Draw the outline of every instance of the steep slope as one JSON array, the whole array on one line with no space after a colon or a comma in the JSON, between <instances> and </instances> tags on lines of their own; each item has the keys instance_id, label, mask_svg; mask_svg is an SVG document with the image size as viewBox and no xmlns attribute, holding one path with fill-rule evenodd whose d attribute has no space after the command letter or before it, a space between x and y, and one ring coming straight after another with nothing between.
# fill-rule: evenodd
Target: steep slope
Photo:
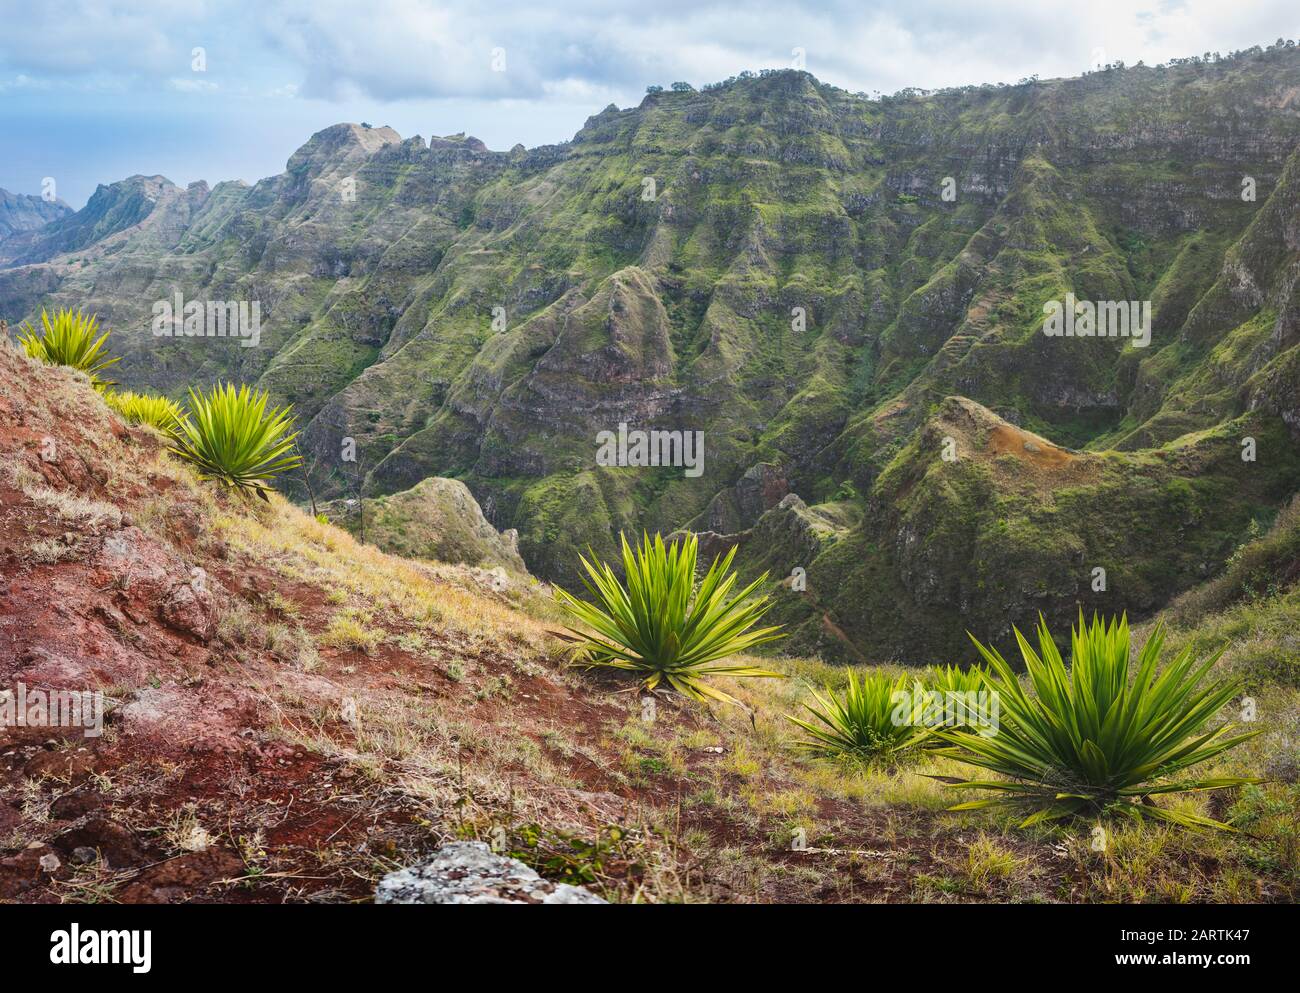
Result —
<instances>
[{"instance_id":1,"label":"steep slope","mask_svg":"<svg viewBox=\"0 0 1300 993\"><path fill-rule=\"evenodd\" d=\"M796 566L806 569L807 593L783 592L786 619L804 623L796 645L836 653L836 637L827 637L826 620L866 657L921 662L934 657L961 657L967 650L967 631L988 642L1008 639L1013 624L1028 629L1041 612L1056 630L1066 627L1080 611L1148 616L1176 594L1213 577L1252 528L1268 524L1300 485L1300 448L1281 421L1256 413L1142 452L1065 450L1003 419L967 398L948 398L880 476L869 495L862 524L814 547L765 541L765 565L787 577ZM1242 457L1249 447L1258 456L1250 462Z\"/></svg>"},{"instance_id":2,"label":"steep slope","mask_svg":"<svg viewBox=\"0 0 1300 993\"><path fill-rule=\"evenodd\" d=\"M7 263L12 266L22 266L89 249L86 256L76 261L84 263L121 250L128 244L132 251L166 251L175 247L181 233L189 225L192 212L207 198L207 184L194 184L189 191L182 191L163 177L136 176L108 186L100 186L82 210L59 217L44 227L30 229L24 236L11 238L6 248Z\"/></svg>"},{"instance_id":3,"label":"steep slope","mask_svg":"<svg viewBox=\"0 0 1300 993\"><path fill-rule=\"evenodd\" d=\"M757 466L770 465L809 506L854 493L865 510L883 473L952 396L967 397L1010 423L1077 450L1157 451L1185 434L1225 427L1249 412L1295 426L1294 219L1300 52L1284 47L1208 62L1108 70L1087 77L864 100L794 71L748 75L699 92L654 92L635 109L606 108L565 145L494 153L472 138L403 139L389 129L340 124L311 138L277 178L166 195L168 223L150 220L104 203L0 272L0 312L14 321L47 302L86 306L119 330L120 379L177 393L185 383L235 375L296 404L327 495L348 491L354 470L337 455L353 439L370 496L407 490L429 475L461 478L497 529L517 528L521 554L535 574L573 583L577 549L612 552L619 531L699 526ZM149 308L179 291L190 301L258 301L263 321L258 348L225 339L153 337ZM1071 294L1092 301L1151 301L1152 341L1144 349L1123 338L1061 339L1042 335L1043 305ZM676 469L598 466L596 436L620 428L703 432L706 456L698 478ZM1123 606L1146 613L1192 577L1153 542L1154 568L1178 580L1124 593ZM1006 605L974 588L971 617L1024 616L1034 598ZM1091 544L1073 525L1060 548ZM1244 516L1224 511L1227 527L1244 526ZM1047 562L1007 563L1038 574ZM73 250L101 229L117 233ZM753 513L724 527L753 527Z\"/></svg>"},{"instance_id":4,"label":"steep slope","mask_svg":"<svg viewBox=\"0 0 1300 993\"><path fill-rule=\"evenodd\" d=\"M79 374L37 365L0 343L0 714L0 899L18 902L352 902L370 899L377 879L453 839L483 839L556 880L580 881L610 899L641 902L1122 901L1294 902L1298 894L1296 748L1300 704L1294 649L1296 514L1242 550L1208 603L1186 605L1194 621L1173 636L1215 644L1232 631L1228 665L1248 672L1264 733L1207 772L1269 775L1265 786L1184 802L1249 830L1232 836L1115 823L1106 853L1091 844L1092 821L1019 831L987 812L944 813L956 797L932 779L962 772L951 762L919 756L912 772L868 773L794 757L785 715L809 700L808 684L843 684L846 672L809 660L780 660L790 679L722 682L748 706L709 710L663 695L651 711L621 681L567 671L548 631L559 619L531 586L463 567L391 557L275 498L268 504L231 498L167 457L158 434L121 424ZM15 701L58 690L104 695L103 727L24 725L9 718ZM851 512L802 508L789 495L782 502L819 535L855 525ZM1069 460L1039 440L1002 430L993 446L1039 445L1030 471L1053 471ZM959 403L948 418L977 418L977 410Z\"/></svg>"}]
</instances>

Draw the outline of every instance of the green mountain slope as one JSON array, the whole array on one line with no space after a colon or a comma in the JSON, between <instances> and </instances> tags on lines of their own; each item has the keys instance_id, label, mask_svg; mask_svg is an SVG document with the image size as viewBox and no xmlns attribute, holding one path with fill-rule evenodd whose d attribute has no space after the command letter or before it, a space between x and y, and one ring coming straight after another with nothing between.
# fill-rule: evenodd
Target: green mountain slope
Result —
<instances>
[{"instance_id":1,"label":"green mountain slope","mask_svg":"<svg viewBox=\"0 0 1300 993\"><path fill-rule=\"evenodd\" d=\"M1300 194L1300 54L1283 47L1215 62L1111 70L1073 79L863 99L796 72L761 73L697 92L655 92L633 109L606 108L565 145L494 153L472 138L403 139L390 129L341 124L315 135L278 175L257 184L159 188L142 218L137 179L102 189L85 211L56 223L0 272L0 313L14 321L51 302L97 309L124 356L117 378L177 394L185 384L230 376L259 383L298 407L323 493L341 496L360 473L370 496L405 491L432 475L465 481L494 527L518 529L520 551L533 573L572 583L578 548L612 551L619 529L695 527L744 544L747 567L805 568L814 597L792 595L786 610L803 638L906 659L959 644L967 627L989 637L1041 610L1066 615L1079 603L1147 613L1217 571L1254 521L1266 521L1297 487L1297 198ZM186 300L259 301L263 321L258 348L223 339L154 337L150 307L180 291ZM1042 333L1044 305L1069 293L1085 301L1151 301L1151 345L1120 338L1049 338ZM629 428L704 432L704 471L598 466L597 433ZM1071 457L1061 476L997 446L1027 431ZM948 430L968 456L949 464L937 452ZM789 492L801 497L812 522L775 505ZM1091 590L1092 567L1109 569L1105 601ZM1256 461L1239 458L1246 436L1257 440ZM924 618L920 643L903 625ZM340 460L350 437L359 461Z\"/></svg>"}]
</instances>

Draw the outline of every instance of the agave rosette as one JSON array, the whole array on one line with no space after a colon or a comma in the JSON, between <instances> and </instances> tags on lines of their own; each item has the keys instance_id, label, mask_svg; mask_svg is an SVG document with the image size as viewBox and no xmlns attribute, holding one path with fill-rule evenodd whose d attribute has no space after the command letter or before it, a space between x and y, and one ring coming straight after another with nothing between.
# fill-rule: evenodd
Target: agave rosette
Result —
<instances>
[{"instance_id":1,"label":"agave rosette","mask_svg":"<svg viewBox=\"0 0 1300 993\"><path fill-rule=\"evenodd\" d=\"M1072 634L1072 664L1068 669L1040 615L1037 652L1017 629L1015 633L1033 691L1028 692L1001 653L974 642L990 669L985 679L989 689L1001 694L999 733L988 737L962 730L940 732L947 745L936 752L991 771L1004 779L948 780L950 786L990 791L998 795L955 805L954 811L1007 804L1029 809L1022 826L1059 818L1112 810L1198 827L1230 828L1206 816L1157 806L1152 797L1235 787L1261 781L1251 777L1178 778L1187 770L1217 756L1261 732L1235 733L1231 722L1208 727L1223 707L1239 693L1239 685L1228 679L1205 681L1221 652L1198 662L1190 645L1161 668L1159 663L1165 635L1158 626L1140 651L1134 672L1130 664L1130 635L1126 616L1107 624L1095 617L1089 626L1081 616Z\"/></svg>"},{"instance_id":2,"label":"agave rosette","mask_svg":"<svg viewBox=\"0 0 1300 993\"><path fill-rule=\"evenodd\" d=\"M667 546L660 534L651 539L647 534L635 550L620 534L625 581L620 580L608 563L579 556L587 575L582 581L592 599L589 603L557 587L555 595L566 611L586 628L554 633L574 645L574 658L584 665L633 671L642 677L642 687L651 692L663 683L693 700L735 702L735 698L708 683L710 676L777 677L781 674L747 664L717 664L728 658L782 637L778 627L755 627L771 605L769 596L753 596L766 579L766 573L734 594L738 575L729 571L735 552L734 547L721 559L715 558L703 579L696 583L698 542L694 534Z\"/></svg>"}]
</instances>

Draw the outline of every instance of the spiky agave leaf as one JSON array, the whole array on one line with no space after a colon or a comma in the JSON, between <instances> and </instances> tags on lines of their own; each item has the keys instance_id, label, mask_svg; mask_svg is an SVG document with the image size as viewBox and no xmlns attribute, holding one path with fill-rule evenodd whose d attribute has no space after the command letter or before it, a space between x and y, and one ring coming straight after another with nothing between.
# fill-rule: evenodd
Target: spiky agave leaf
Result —
<instances>
[{"instance_id":1,"label":"spiky agave leaf","mask_svg":"<svg viewBox=\"0 0 1300 993\"><path fill-rule=\"evenodd\" d=\"M247 385L217 384L206 396L190 388L187 414L179 421L171 452L191 464L201 477L220 481L242 493L254 493L266 500L270 481L280 474L301 465L302 457L294 450L298 434L292 431L292 414L289 406L267 410L268 394L263 391L251 391Z\"/></svg>"},{"instance_id":2,"label":"spiky agave leaf","mask_svg":"<svg viewBox=\"0 0 1300 993\"><path fill-rule=\"evenodd\" d=\"M692 699L736 702L734 698L708 683L709 676L777 677L781 674L749 665L712 664L782 637L778 627L754 627L771 606L769 596L752 596L767 579L766 573L734 595L737 576L729 571L735 552L734 547L722 559L716 557L702 580L696 583L698 539L693 535L667 546L659 534L652 539L646 534L636 550L620 535L625 579L621 582L608 563L579 556L587 576L582 579L591 601L582 600L557 586L556 598L566 611L589 630L573 628L555 634L574 645L574 659L587 666L616 668L637 673L647 691L664 684Z\"/></svg>"},{"instance_id":3,"label":"spiky agave leaf","mask_svg":"<svg viewBox=\"0 0 1300 993\"><path fill-rule=\"evenodd\" d=\"M100 372L119 361L120 357L107 358L103 348L110 332L95 336L98 330L97 315L88 316L68 308L60 308L52 317L43 309L41 313L42 330L39 334L28 322L19 329L18 341L27 355L53 365L69 366L86 373L96 389L102 390L114 384L99 377Z\"/></svg>"},{"instance_id":4,"label":"spiky agave leaf","mask_svg":"<svg viewBox=\"0 0 1300 993\"><path fill-rule=\"evenodd\" d=\"M983 679L984 667L973 665L966 669L953 665L947 666L931 666L925 671L923 681L928 689L944 692L964 692L979 691L984 685Z\"/></svg>"},{"instance_id":5,"label":"spiky agave leaf","mask_svg":"<svg viewBox=\"0 0 1300 993\"><path fill-rule=\"evenodd\" d=\"M803 704L815 720L786 715L786 719L806 732L810 737L795 742L798 748L822 757L845 757L868 761L875 761L896 756L903 751L921 744L930 736L930 730L924 726L925 688L921 682L904 675L893 677L878 673L866 673L859 682L855 671L849 670L847 686L841 694L827 688L825 696L812 691L816 704Z\"/></svg>"},{"instance_id":6,"label":"spiky agave leaf","mask_svg":"<svg viewBox=\"0 0 1300 993\"><path fill-rule=\"evenodd\" d=\"M930 666L925 672L923 678L926 689L938 698L931 702L944 708L944 719L953 727L981 727L980 716L983 712L982 702L978 694L990 692L986 689L984 679L985 669L977 664L964 669L956 665ZM942 739L931 737L926 746L937 746L942 744Z\"/></svg>"},{"instance_id":7,"label":"spiky agave leaf","mask_svg":"<svg viewBox=\"0 0 1300 993\"><path fill-rule=\"evenodd\" d=\"M184 416L181 406L168 398L126 391L108 390L104 395L105 403L130 423L141 423L150 425L167 434L174 435L178 429L179 422Z\"/></svg>"},{"instance_id":8,"label":"spiky agave leaf","mask_svg":"<svg viewBox=\"0 0 1300 993\"><path fill-rule=\"evenodd\" d=\"M1000 695L1000 724L997 734L987 737L961 730L939 733L948 745L937 753L995 772L1006 779L970 780L948 785L994 792L999 795L956 805L954 811L1003 804L1020 805L1032 811L1021 825L1116 808L1135 816L1149 816L1190 826L1232 828L1215 820L1155 806L1152 795L1218 789L1260 782L1247 776L1178 781L1170 778L1243 742L1261 731L1233 734L1231 723L1206 730L1206 726L1240 689L1232 679L1202 684L1221 652L1197 663L1189 645L1162 669L1159 665L1165 630L1158 626L1139 653L1135 672L1131 672L1129 627L1126 616L1106 624L1096 617L1089 626L1081 615L1072 635L1072 664L1068 670L1041 615L1038 630L1039 650L1035 651L1018 629L1015 633L1034 693L1027 692L1006 660L996 651L974 642L989 666L986 684Z\"/></svg>"}]
</instances>

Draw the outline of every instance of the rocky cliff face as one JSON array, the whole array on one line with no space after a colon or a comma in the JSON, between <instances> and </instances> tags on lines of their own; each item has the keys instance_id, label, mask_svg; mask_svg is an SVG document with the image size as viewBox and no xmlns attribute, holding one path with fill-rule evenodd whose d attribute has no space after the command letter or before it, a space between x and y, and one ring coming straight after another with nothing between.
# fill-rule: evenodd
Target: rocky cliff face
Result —
<instances>
[{"instance_id":1,"label":"rocky cliff face","mask_svg":"<svg viewBox=\"0 0 1300 993\"><path fill-rule=\"evenodd\" d=\"M43 227L73 212L68 206L60 201L48 201L36 196L12 194L0 188L0 256L4 251L4 243L15 235Z\"/></svg>"},{"instance_id":2,"label":"rocky cliff face","mask_svg":"<svg viewBox=\"0 0 1300 993\"><path fill-rule=\"evenodd\" d=\"M866 100L791 71L740 79L703 92L653 93L638 108L600 112L567 145L494 153L472 138L403 139L390 129L340 124L313 137L278 175L254 185L179 188L139 177L101 190L83 212L27 234L0 273L0 313L13 321L50 302L97 309L124 357L117 378L167 391L228 375L259 383L298 408L325 492L343 494L355 469L337 456L351 438L370 496L407 490L428 476L454 475L467 484L495 528L518 528L520 550L534 573L572 582L578 549L612 552L619 529L749 531L790 492L811 507L849 502L862 514L808 571L823 593L806 624L832 623L869 651L903 656L957 643L966 627L1024 622L1043 603L1101 605L1076 578L1080 566L1137 547L1144 581L1110 585L1107 606L1142 613L1219 566L1251 521L1267 519L1295 482L1297 218L1300 54L1280 48L1216 62L1110 70L1082 78ZM1097 477L1042 478L1029 514L1018 472L994 472L1000 458L931 466L936 425L950 425L952 396L968 398L991 422L1079 452ZM179 291L189 300L259 300L263 321L258 348L223 339L153 337L149 307ZM1070 295L1086 301L1152 302L1150 345L1123 338L1052 338L1042 334L1043 305ZM704 433L703 471L599 466L597 435L628 429ZM1211 539L1184 542L1182 517L1145 516L1164 500L1106 474L1154 467L1215 523ZM879 619L878 589L898 590L898 607L926 603L934 637L921 648ZM1247 427L1273 446L1254 463L1227 459ZM1085 517L1060 508L1074 490L1095 485ZM1126 542L1124 527L1151 539Z\"/></svg>"}]
</instances>

